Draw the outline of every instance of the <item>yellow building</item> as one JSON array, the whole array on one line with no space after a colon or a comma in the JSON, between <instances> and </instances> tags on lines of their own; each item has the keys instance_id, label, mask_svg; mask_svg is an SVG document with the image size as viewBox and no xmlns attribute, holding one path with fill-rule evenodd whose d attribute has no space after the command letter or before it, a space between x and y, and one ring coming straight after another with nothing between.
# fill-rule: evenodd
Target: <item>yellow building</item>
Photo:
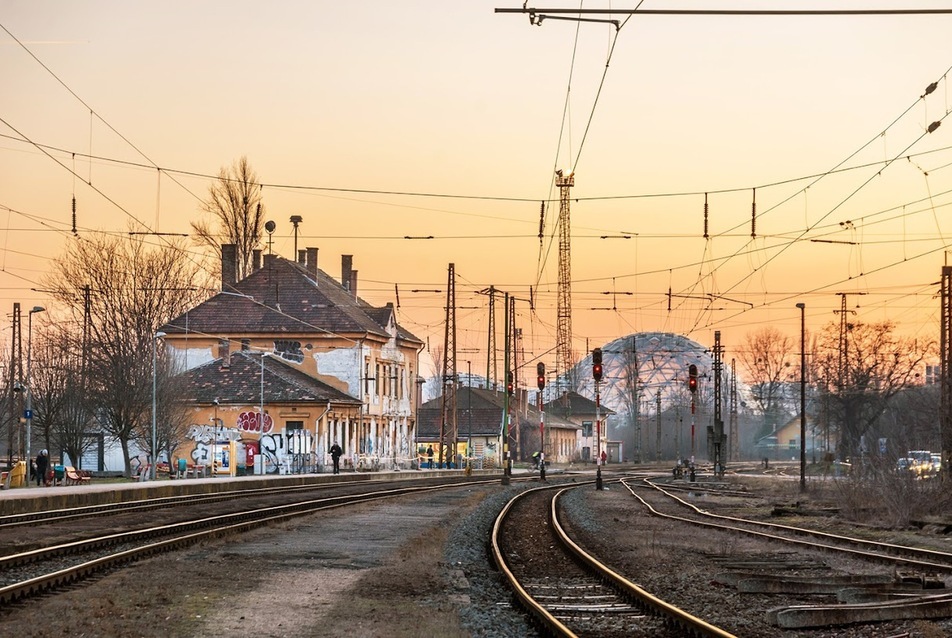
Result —
<instances>
[{"instance_id":1,"label":"yellow building","mask_svg":"<svg viewBox=\"0 0 952 638\"><path fill-rule=\"evenodd\" d=\"M255 454L261 452L265 472L278 473L314 471L330 464L329 448L336 440L343 449L342 467L372 468L409 467L414 453L419 355L424 343L397 324L394 306L374 307L357 297L357 271L352 269L352 256L342 255L340 281L318 268L316 247L300 251L298 262L268 254L243 281L236 281L236 250L232 244L222 246L222 291L161 327L159 336L180 369L191 422L176 453L193 464L208 465L213 457L219 461L220 471L252 470Z\"/></svg>"}]
</instances>

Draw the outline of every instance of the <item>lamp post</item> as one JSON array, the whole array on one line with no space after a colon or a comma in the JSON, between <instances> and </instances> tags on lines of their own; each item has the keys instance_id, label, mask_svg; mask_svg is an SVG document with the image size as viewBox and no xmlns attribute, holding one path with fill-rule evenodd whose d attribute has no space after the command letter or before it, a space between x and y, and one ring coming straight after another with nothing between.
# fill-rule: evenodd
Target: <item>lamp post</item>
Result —
<instances>
[{"instance_id":1,"label":"lamp post","mask_svg":"<svg viewBox=\"0 0 952 638\"><path fill-rule=\"evenodd\" d=\"M219 428L218 408L220 401L217 397L213 400L214 410L213 424L212 445L211 474L213 478L217 475L217 440Z\"/></svg>"},{"instance_id":2,"label":"lamp post","mask_svg":"<svg viewBox=\"0 0 952 638\"><path fill-rule=\"evenodd\" d=\"M258 454L260 458L261 474L265 474L265 460L263 455L262 444L265 426L264 397L264 358L270 354L262 350L260 361L261 368L260 389L259 424L259 447Z\"/></svg>"},{"instance_id":3,"label":"lamp post","mask_svg":"<svg viewBox=\"0 0 952 638\"><path fill-rule=\"evenodd\" d=\"M796 307L800 309L801 319L801 339L800 392L800 490L805 492L805 458L806 460L805 449L806 419L805 408L805 303L797 303Z\"/></svg>"},{"instance_id":4,"label":"lamp post","mask_svg":"<svg viewBox=\"0 0 952 638\"><path fill-rule=\"evenodd\" d=\"M152 443L151 449L152 455L152 460L150 474L150 480L156 480L157 446L157 431L156 427L157 417L157 344L158 340L166 336L166 333L159 331L154 334L152 341L153 356L152 361L152 421L151 425Z\"/></svg>"},{"instance_id":5,"label":"lamp post","mask_svg":"<svg viewBox=\"0 0 952 638\"><path fill-rule=\"evenodd\" d=\"M27 371L27 377L25 401L25 412L26 432L25 449L26 459L28 463L31 457L31 436L32 414L32 389L31 366L32 326L32 317L34 313L42 312L46 309L41 306L35 306L29 311L28 320L28 348Z\"/></svg>"}]
</instances>

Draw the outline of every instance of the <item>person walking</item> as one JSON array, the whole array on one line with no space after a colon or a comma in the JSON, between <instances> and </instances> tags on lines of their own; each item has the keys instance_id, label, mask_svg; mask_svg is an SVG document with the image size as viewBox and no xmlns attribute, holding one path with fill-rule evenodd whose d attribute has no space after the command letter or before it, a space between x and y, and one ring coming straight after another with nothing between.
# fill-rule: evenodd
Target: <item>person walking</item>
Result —
<instances>
[{"instance_id":1,"label":"person walking","mask_svg":"<svg viewBox=\"0 0 952 638\"><path fill-rule=\"evenodd\" d=\"M333 464L333 474L339 474L339 460L342 454L342 449L336 440L330 448L330 453L332 458Z\"/></svg>"},{"instance_id":2,"label":"person walking","mask_svg":"<svg viewBox=\"0 0 952 638\"><path fill-rule=\"evenodd\" d=\"M44 483L49 465L48 451L44 449L39 452L39 453L36 459L36 482L37 486L42 486Z\"/></svg>"}]
</instances>

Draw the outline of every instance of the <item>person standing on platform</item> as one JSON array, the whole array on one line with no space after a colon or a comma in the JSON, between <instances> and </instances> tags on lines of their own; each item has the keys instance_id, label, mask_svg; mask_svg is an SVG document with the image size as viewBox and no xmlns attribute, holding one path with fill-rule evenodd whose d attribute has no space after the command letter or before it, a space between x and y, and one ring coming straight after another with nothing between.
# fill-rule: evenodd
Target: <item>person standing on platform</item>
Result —
<instances>
[{"instance_id":1,"label":"person standing on platform","mask_svg":"<svg viewBox=\"0 0 952 638\"><path fill-rule=\"evenodd\" d=\"M333 464L333 474L339 474L339 460L342 454L342 449L336 440L330 448L330 453L332 458Z\"/></svg>"},{"instance_id":2,"label":"person standing on platform","mask_svg":"<svg viewBox=\"0 0 952 638\"><path fill-rule=\"evenodd\" d=\"M37 486L42 486L44 483L49 465L48 451L44 449L39 452L39 453L36 459L36 482Z\"/></svg>"},{"instance_id":3,"label":"person standing on platform","mask_svg":"<svg viewBox=\"0 0 952 638\"><path fill-rule=\"evenodd\" d=\"M433 470L433 458L434 452L432 446L433 445L429 445L427 449L428 468Z\"/></svg>"}]
</instances>

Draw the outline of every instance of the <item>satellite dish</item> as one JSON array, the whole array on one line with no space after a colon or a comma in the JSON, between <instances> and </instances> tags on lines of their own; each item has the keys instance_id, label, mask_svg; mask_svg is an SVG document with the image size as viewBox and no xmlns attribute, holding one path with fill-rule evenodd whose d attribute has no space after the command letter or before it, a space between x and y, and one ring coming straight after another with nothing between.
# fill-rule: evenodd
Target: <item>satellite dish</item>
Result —
<instances>
[{"instance_id":1,"label":"satellite dish","mask_svg":"<svg viewBox=\"0 0 952 638\"><path fill-rule=\"evenodd\" d=\"M266 230L269 234L274 232L276 227L275 222L269 220L269 221L266 222L265 227Z\"/></svg>"}]
</instances>

